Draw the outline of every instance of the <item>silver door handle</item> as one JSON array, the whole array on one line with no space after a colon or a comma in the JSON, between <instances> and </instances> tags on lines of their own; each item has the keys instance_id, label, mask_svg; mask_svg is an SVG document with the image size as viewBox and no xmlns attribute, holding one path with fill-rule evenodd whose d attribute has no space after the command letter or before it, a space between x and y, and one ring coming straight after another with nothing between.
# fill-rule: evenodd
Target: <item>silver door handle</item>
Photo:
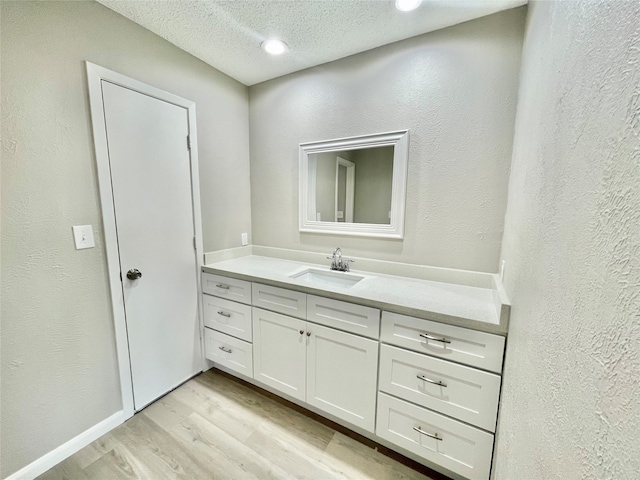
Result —
<instances>
[{"instance_id":1,"label":"silver door handle","mask_svg":"<svg viewBox=\"0 0 640 480\"><path fill-rule=\"evenodd\" d=\"M451 341L443 337L436 337L428 333L423 333L425 334L420 334L419 336L428 340L431 340L440 342L448 344L452 342Z\"/></svg>"},{"instance_id":2,"label":"silver door handle","mask_svg":"<svg viewBox=\"0 0 640 480\"><path fill-rule=\"evenodd\" d=\"M441 381L437 380L439 381L432 380L428 378L423 375L417 375L417 378L424 381L437 385L444 387L447 387L447 385Z\"/></svg>"},{"instance_id":3,"label":"silver door handle","mask_svg":"<svg viewBox=\"0 0 640 480\"><path fill-rule=\"evenodd\" d=\"M216 284L216 287L222 289L228 290L230 287L229 285L221 284Z\"/></svg>"},{"instance_id":4,"label":"silver door handle","mask_svg":"<svg viewBox=\"0 0 640 480\"><path fill-rule=\"evenodd\" d=\"M228 349L223 346L219 346L219 349L226 353L232 353L232 350L230 349Z\"/></svg>"},{"instance_id":5,"label":"silver door handle","mask_svg":"<svg viewBox=\"0 0 640 480\"><path fill-rule=\"evenodd\" d=\"M416 428L414 425L413 429L421 434L437 440L441 441L444 439L435 434L431 434L423 430L418 426Z\"/></svg>"},{"instance_id":6,"label":"silver door handle","mask_svg":"<svg viewBox=\"0 0 640 480\"><path fill-rule=\"evenodd\" d=\"M133 268L134 269L130 269L126 274L127 278L131 280L136 280L142 277L142 273L137 269Z\"/></svg>"},{"instance_id":7,"label":"silver door handle","mask_svg":"<svg viewBox=\"0 0 640 480\"><path fill-rule=\"evenodd\" d=\"M223 311L218 311L217 313L222 316L227 317L231 317L231 314L229 313L227 313Z\"/></svg>"}]
</instances>

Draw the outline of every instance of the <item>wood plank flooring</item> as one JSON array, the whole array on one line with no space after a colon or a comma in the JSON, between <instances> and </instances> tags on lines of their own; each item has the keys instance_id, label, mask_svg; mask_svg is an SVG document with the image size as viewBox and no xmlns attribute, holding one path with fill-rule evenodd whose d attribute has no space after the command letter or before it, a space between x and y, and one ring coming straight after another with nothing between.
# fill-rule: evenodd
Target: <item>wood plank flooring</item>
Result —
<instances>
[{"instance_id":1,"label":"wood plank flooring","mask_svg":"<svg viewBox=\"0 0 640 480\"><path fill-rule=\"evenodd\" d=\"M440 480L446 478L421 466L417 466L423 473L413 469L346 435L298 411L286 403L215 370L211 370L196 377L152 404L123 424L40 476L40 480L195 479L313 479Z\"/></svg>"}]
</instances>

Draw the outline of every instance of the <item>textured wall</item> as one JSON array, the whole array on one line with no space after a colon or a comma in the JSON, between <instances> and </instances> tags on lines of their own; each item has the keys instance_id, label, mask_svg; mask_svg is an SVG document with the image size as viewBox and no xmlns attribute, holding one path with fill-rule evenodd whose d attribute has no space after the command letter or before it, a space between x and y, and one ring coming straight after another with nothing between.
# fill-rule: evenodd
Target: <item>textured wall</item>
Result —
<instances>
[{"instance_id":1,"label":"textured wall","mask_svg":"<svg viewBox=\"0 0 640 480\"><path fill-rule=\"evenodd\" d=\"M250 87L251 188L253 244L329 253L338 244L348 254L411 263L493 272L497 271L506 202L525 11L521 8L500 13L387 46ZM404 241L298 233L298 143L402 129L410 129L410 147L405 236Z\"/></svg>"},{"instance_id":2,"label":"textured wall","mask_svg":"<svg viewBox=\"0 0 640 480\"><path fill-rule=\"evenodd\" d=\"M248 89L99 4L88 2L1 2L2 113L2 298L1 478L8 475L121 409L120 396L95 167L90 128L83 60L88 60L185 97L197 102L205 250L237 246L240 232L250 230L248 163ZM70 227L75 224L93 224L97 244L96 249L75 251Z\"/></svg>"},{"instance_id":3,"label":"textured wall","mask_svg":"<svg viewBox=\"0 0 640 480\"><path fill-rule=\"evenodd\" d=\"M506 263L506 286L512 305L497 449L496 479L638 479L640 474L640 3L623 1L535 2L531 5L527 23L503 252Z\"/></svg>"}]
</instances>

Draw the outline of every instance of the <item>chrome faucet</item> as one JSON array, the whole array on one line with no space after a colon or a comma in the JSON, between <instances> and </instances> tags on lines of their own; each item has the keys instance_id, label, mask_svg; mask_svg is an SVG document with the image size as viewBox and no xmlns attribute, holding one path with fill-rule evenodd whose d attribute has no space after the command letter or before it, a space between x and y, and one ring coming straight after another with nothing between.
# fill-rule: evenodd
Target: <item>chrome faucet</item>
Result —
<instances>
[{"instance_id":1,"label":"chrome faucet","mask_svg":"<svg viewBox=\"0 0 640 480\"><path fill-rule=\"evenodd\" d=\"M340 247L339 247L334 250L332 257L326 257L332 261L330 268L332 270L345 272L349 272L349 263L355 261L350 259L346 260L343 260L342 255L342 251Z\"/></svg>"}]
</instances>

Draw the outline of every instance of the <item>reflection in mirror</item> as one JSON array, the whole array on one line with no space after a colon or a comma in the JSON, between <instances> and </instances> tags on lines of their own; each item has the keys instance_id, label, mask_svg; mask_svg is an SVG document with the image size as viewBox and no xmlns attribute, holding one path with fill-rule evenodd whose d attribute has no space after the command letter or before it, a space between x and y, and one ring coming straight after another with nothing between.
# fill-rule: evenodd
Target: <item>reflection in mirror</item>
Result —
<instances>
[{"instance_id":1,"label":"reflection in mirror","mask_svg":"<svg viewBox=\"0 0 640 480\"><path fill-rule=\"evenodd\" d=\"M338 221L350 223L354 221L355 182L355 163L337 155L337 161L336 184L336 211L335 220Z\"/></svg>"},{"instance_id":2,"label":"reflection in mirror","mask_svg":"<svg viewBox=\"0 0 640 480\"><path fill-rule=\"evenodd\" d=\"M393 146L332 152L325 152L309 155L310 169L315 168L315 198L309 198L309 206L317 221L328 221L352 223L390 224L391 199L393 164Z\"/></svg>"},{"instance_id":3,"label":"reflection in mirror","mask_svg":"<svg viewBox=\"0 0 640 480\"><path fill-rule=\"evenodd\" d=\"M402 131L367 136L300 144L300 231L308 231L402 238L408 140L408 131Z\"/></svg>"}]
</instances>

